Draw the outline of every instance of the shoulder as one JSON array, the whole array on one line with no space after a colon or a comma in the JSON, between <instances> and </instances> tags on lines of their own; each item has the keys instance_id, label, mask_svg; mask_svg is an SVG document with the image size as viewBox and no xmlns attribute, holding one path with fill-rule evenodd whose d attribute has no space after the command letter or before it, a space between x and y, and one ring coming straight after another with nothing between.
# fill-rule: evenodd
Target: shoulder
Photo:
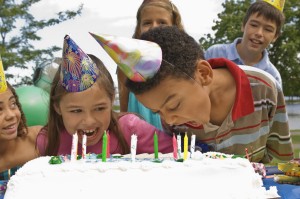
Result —
<instances>
[{"instance_id":1,"label":"shoulder","mask_svg":"<svg viewBox=\"0 0 300 199\"><path fill-rule=\"evenodd\" d=\"M150 132L157 130L157 128L146 121L140 116L138 114L130 113L123 113L121 117L119 117L119 120L118 120L120 128L122 129L123 133L132 132L137 132L135 133L142 132L147 132L152 131Z\"/></svg>"},{"instance_id":2,"label":"shoulder","mask_svg":"<svg viewBox=\"0 0 300 199\"><path fill-rule=\"evenodd\" d=\"M218 57L227 57L227 52L231 45L232 44L217 44L213 45L206 50L204 54L205 54L205 59L215 58Z\"/></svg>"},{"instance_id":3,"label":"shoulder","mask_svg":"<svg viewBox=\"0 0 300 199\"><path fill-rule=\"evenodd\" d=\"M254 98L268 97L267 96L271 99L277 98L278 94L283 95L281 86L280 84L272 75L267 72L254 67L245 66L243 65L239 65L239 66L246 74L250 83L250 85L252 89L253 95L257 97ZM262 96L262 93L266 93L264 94Z\"/></svg>"},{"instance_id":4,"label":"shoulder","mask_svg":"<svg viewBox=\"0 0 300 199\"><path fill-rule=\"evenodd\" d=\"M142 117L137 114L128 112L123 112L118 114L118 121L120 125L128 124L135 125L133 124L138 123L142 121L146 121L142 119Z\"/></svg>"},{"instance_id":5,"label":"shoulder","mask_svg":"<svg viewBox=\"0 0 300 199\"><path fill-rule=\"evenodd\" d=\"M36 141L37 136L43 127L44 126L32 126L28 127L28 134L27 134L30 140L35 143Z\"/></svg>"}]
</instances>

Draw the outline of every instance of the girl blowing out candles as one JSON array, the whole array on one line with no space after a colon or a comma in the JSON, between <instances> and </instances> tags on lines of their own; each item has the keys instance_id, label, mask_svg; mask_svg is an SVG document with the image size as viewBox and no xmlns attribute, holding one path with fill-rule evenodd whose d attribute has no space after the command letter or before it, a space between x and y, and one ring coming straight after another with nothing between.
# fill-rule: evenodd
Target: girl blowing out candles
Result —
<instances>
[{"instance_id":1,"label":"girl blowing out candles","mask_svg":"<svg viewBox=\"0 0 300 199\"><path fill-rule=\"evenodd\" d=\"M78 137L78 147L78 151L82 149L83 134L86 134L86 153L93 153L100 154L102 151L102 139L105 131L109 132L109 154L117 153L122 154L130 153L130 142L132 134L136 134L138 139L136 153L153 153L153 137L155 130L158 134L158 138L160 143L159 150L162 154L172 152L172 137L157 129L136 115L128 113L117 113L113 111L113 105L115 94L115 87L111 75L101 61L96 57L92 55L84 53L80 47L67 35L64 39L63 54L63 61L53 80L50 96L49 118L48 123L39 134L37 142L39 150L41 155L62 155L71 154L73 134L77 133Z\"/></svg>"}]
</instances>

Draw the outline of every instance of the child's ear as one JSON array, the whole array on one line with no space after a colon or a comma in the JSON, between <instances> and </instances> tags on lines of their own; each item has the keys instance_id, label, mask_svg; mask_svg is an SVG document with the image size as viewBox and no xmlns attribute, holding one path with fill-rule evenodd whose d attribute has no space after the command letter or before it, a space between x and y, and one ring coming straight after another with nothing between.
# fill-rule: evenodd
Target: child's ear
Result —
<instances>
[{"instance_id":1,"label":"child's ear","mask_svg":"<svg viewBox=\"0 0 300 199\"><path fill-rule=\"evenodd\" d=\"M54 108L57 113L57 114L61 115L61 111L59 106L57 106L59 105L55 103L53 106Z\"/></svg>"},{"instance_id":2,"label":"child's ear","mask_svg":"<svg viewBox=\"0 0 300 199\"><path fill-rule=\"evenodd\" d=\"M277 40L278 36L277 34L273 39L272 42L273 43Z\"/></svg>"},{"instance_id":3,"label":"child's ear","mask_svg":"<svg viewBox=\"0 0 300 199\"><path fill-rule=\"evenodd\" d=\"M197 62L195 74L195 79L200 82L203 86L205 86L209 85L212 81L213 75L213 71L209 63L205 60L200 60Z\"/></svg>"},{"instance_id":4,"label":"child's ear","mask_svg":"<svg viewBox=\"0 0 300 199\"><path fill-rule=\"evenodd\" d=\"M241 32L244 32L244 25L242 23L241 28Z\"/></svg>"},{"instance_id":5,"label":"child's ear","mask_svg":"<svg viewBox=\"0 0 300 199\"><path fill-rule=\"evenodd\" d=\"M115 93L112 98L112 108L114 105L115 97Z\"/></svg>"}]
</instances>

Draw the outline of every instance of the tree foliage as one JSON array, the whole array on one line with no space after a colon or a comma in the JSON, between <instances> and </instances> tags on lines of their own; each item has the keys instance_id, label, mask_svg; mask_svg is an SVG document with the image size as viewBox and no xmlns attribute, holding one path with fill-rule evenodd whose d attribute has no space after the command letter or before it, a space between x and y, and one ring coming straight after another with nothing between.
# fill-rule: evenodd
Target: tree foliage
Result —
<instances>
[{"instance_id":1,"label":"tree foliage","mask_svg":"<svg viewBox=\"0 0 300 199\"><path fill-rule=\"evenodd\" d=\"M283 85L283 89L286 96L300 96L300 28L300 0L290 0L285 2L284 11L286 19L282 34L275 43L270 46L268 50L271 62L277 67L282 77ZM212 45L220 43L230 43L237 37L242 37L242 33L241 30L243 18L247 9L255 0L226 0L222 5L224 9L221 13L218 14L218 20L214 21L214 26L211 28L215 31L215 35L208 34L201 38L199 41L205 50Z\"/></svg>"},{"instance_id":2,"label":"tree foliage","mask_svg":"<svg viewBox=\"0 0 300 199\"><path fill-rule=\"evenodd\" d=\"M5 70L13 66L18 68L25 69L31 64L33 69L38 66L38 65L46 60L53 58L55 52L56 52L62 49L57 46L52 46L46 49L35 49L32 42L41 40L40 36L36 33L43 28L56 25L67 20L72 19L81 14L83 5L80 5L77 10L73 11L68 10L66 11L56 13L56 17L45 20L36 20L33 15L29 13L29 8L34 4L42 0L23 0L18 3L14 0L0 0L0 52ZM31 77L24 77L21 83L31 83ZM7 79L14 75L6 74Z\"/></svg>"}]
</instances>

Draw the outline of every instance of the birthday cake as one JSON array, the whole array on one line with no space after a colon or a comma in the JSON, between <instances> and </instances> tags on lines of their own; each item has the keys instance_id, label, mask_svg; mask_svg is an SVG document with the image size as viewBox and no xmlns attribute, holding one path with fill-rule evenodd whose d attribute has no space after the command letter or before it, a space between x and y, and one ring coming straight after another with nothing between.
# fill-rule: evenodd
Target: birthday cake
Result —
<instances>
[{"instance_id":1,"label":"birthday cake","mask_svg":"<svg viewBox=\"0 0 300 199\"><path fill-rule=\"evenodd\" d=\"M213 152L204 153L196 152L193 157L183 161L175 161L171 154L159 154L159 161L153 158L153 155L142 154L133 159L129 156L113 156L104 162L96 157L72 161L64 157L55 157L60 159L59 164L50 164L54 157L42 157L30 161L26 164L12 177L8 183L5 199L13 199L28 198L33 199L74 198L129 198L133 199L147 198L152 199L167 196L170 198L208 198L238 199L251 198L278 198L276 187L272 187L267 191L263 186L261 176L255 172L250 162L244 158L235 158L229 155Z\"/></svg>"}]
</instances>

